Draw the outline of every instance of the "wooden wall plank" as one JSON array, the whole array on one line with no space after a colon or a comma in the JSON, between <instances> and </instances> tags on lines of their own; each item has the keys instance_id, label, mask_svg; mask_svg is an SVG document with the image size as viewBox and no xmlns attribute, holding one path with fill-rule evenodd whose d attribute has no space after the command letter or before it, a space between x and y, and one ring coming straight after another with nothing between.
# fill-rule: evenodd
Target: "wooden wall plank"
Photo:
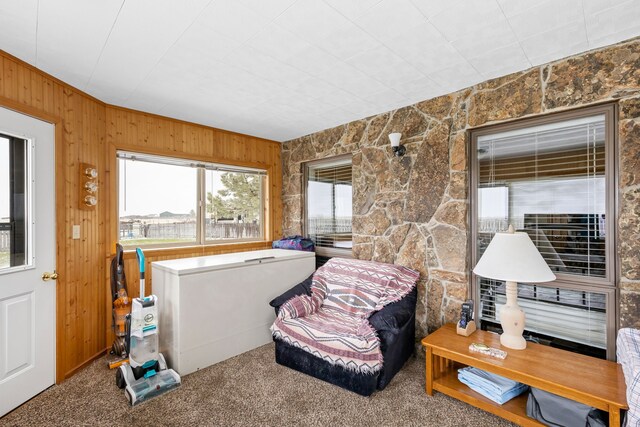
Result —
<instances>
[{"instance_id":1,"label":"wooden wall plank","mask_svg":"<svg viewBox=\"0 0 640 427\"><path fill-rule=\"evenodd\" d=\"M111 303L109 293L109 262L117 235L117 199L115 191L115 147L174 156L195 157L203 160L266 168L270 175L270 225L268 235L279 234L281 213L281 180L280 145L276 142L108 105L86 94L0 50L0 105L56 124L56 205L57 269L60 275L57 285L57 356L56 381L60 382L102 353L111 343ZM174 258L261 249L271 246L269 241L248 244L221 245L150 252L149 261ZM79 209L78 199L79 174L77 168L80 162L95 164L99 172L98 208L90 211ZM137 278L134 261L128 254L126 264L127 272L132 279ZM81 225L81 240L71 240L72 224ZM129 287L137 292L137 282L131 281Z\"/></svg>"},{"instance_id":2,"label":"wooden wall plank","mask_svg":"<svg viewBox=\"0 0 640 427\"><path fill-rule=\"evenodd\" d=\"M228 132L117 107L106 106L106 132L107 158L105 163L110 197L117 198L116 185L117 176L115 154L118 149L208 161L266 168L269 174L270 186L270 220L266 236L280 235L281 203L281 178L280 143L241 135L235 135ZM271 241L255 243L205 246L146 252L147 263L159 260L208 255L269 248ZM118 235L118 214L115 201L110 204L106 218L110 219L108 227L108 259L103 265L108 266L114 251ZM125 268L130 296L134 297L138 295L138 285L137 261L130 251L125 258ZM107 313L105 326L108 346L112 341L111 315ZM147 286L152 290L152 279L149 273L147 277Z\"/></svg>"}]
</instances>

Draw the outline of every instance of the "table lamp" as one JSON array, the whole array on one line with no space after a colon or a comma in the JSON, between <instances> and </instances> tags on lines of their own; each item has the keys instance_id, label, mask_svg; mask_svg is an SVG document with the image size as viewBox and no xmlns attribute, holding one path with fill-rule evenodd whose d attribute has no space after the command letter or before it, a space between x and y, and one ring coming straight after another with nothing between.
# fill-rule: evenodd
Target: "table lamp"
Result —
<instances>
[{"instance_id":1,"label":"table lamp","mask_svg":"<svg viewBox=\"0 0 640 427\"><path fill-rule=\"evenodd\" d=\"M525 315L518 305L517 300L517 282L532 283L550 282L556 279L555 275L550 269L526 232L514 232L513 227L509 226L509 231L496 233L473 270L476 275L487 278L506 282L506 304L500 309L500 320L503 332L500 338L501 344L508 348L519 350L526 349L526 342L522 335L525 327Z\"/></svg>"}]
</instances>

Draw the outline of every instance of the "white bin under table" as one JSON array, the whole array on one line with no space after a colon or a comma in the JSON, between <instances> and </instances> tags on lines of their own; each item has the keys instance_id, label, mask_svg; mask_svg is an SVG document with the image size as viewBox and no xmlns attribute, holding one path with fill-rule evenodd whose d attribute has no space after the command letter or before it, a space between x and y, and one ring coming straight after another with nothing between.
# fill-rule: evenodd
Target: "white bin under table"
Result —
<instances>
[{"instance_id":1,"label":"white bin under table","mask_svg":"<svg viewBox=\"0 0 640 427\"><path fill-rule=\"evenodd\" d=\"M153 292L159 299L159 319L160 347L169 365L182 376L271 342L271 335L269 329L275 318L274 309L268 305L269 301L308 277L315 269L315 253L277 249L255 251L154 262L152 266Z\"/></svg>"}]
</instances>

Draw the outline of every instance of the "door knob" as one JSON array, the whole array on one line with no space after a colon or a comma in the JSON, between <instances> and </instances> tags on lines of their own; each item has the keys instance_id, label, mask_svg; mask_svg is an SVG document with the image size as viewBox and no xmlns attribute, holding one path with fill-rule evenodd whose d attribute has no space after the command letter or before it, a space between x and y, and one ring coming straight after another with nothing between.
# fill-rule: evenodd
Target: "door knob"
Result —
<instances>
[{"instance_id":1,"label":"door knob","mask_svg":"<svg viewBox=\"0 0 640 427\"><path fill-rule=\"evenodd\" d=\"M58 276L57 271L56 273L55 269L53 273L48 272L44 272L42 275L42 280L44 281L53 280L57 280Z\"/></svg>"}]
</instances>

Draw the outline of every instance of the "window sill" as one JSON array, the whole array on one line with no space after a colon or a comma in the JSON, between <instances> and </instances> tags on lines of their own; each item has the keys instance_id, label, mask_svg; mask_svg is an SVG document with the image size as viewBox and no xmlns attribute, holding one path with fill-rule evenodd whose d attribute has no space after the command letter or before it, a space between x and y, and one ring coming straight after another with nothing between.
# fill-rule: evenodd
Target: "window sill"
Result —
<instances>
[{"instance_id":1,"label":"window sill","mask_svg":"<svg viewBox=\"0 0 640 427\"><path fill-rule=\"evenodd\" d=\"M317 255L328 257L334 257L353 258L352 249L338 248L332 248L326 247L318 246L314 248Z\"/></svg>"},{"instance_id":2,"label":"window sill","mask_svg":"<svg viewBox=\"0 0 640 427\"><path fill-rule=\"evenodd\" d=\"M191 254L194 256L203 256L243 251L244 250L266 249L271 248L272 241L268 240L257 240L253 241L231 242L200 245L179 246L175 247L147 248L142 247L146 257L150 258L162 256L180 255ZM136 259L135 249L128 248L124 250L124 259ZM116 253L112 253L107 255L107 259L111 259Z\"/></svg>"}]
</instances>

